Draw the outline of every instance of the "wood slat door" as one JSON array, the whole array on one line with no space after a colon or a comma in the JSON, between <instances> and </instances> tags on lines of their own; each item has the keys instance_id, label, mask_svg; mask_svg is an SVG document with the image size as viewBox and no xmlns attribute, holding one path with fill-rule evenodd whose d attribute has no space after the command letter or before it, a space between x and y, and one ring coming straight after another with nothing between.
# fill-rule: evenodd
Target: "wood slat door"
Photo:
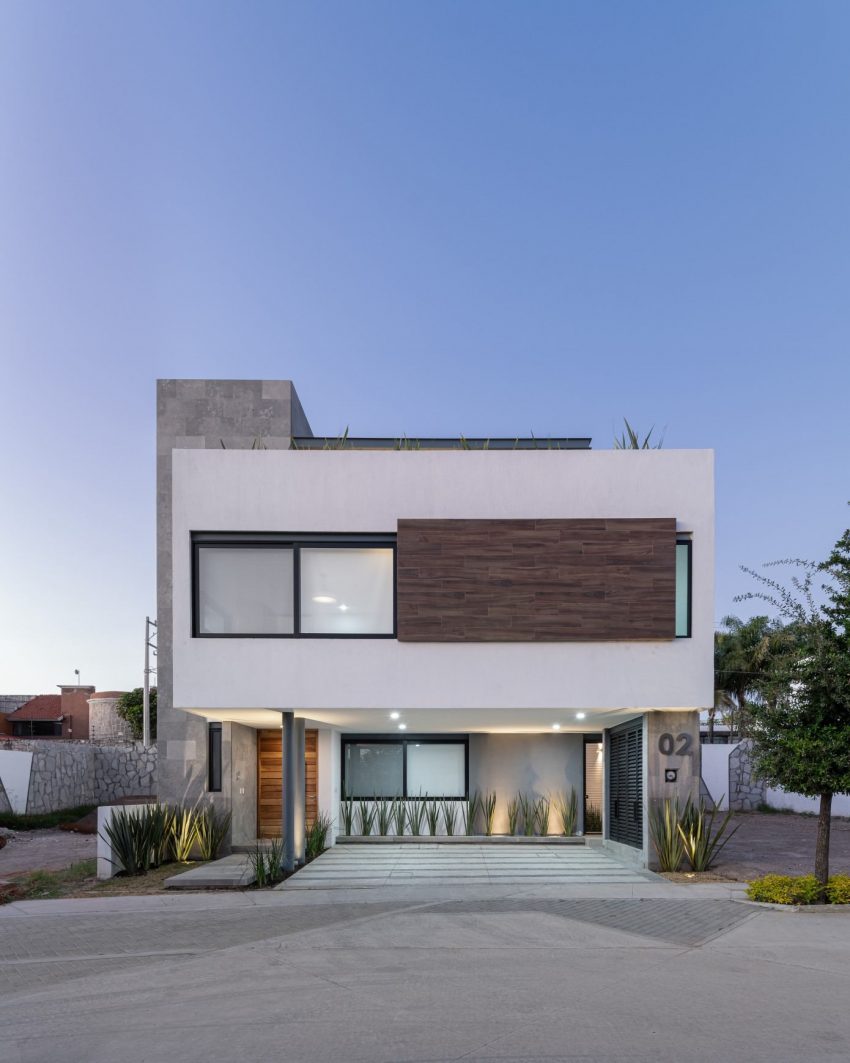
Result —
<instances>
[{"instance_id":1,"label":"wood slat door","mask_svg":"<svg viewBox=\"0 0 850 1063\"><path fill-rule=\"evenodd\" d=\"M257 781L258 803L258 838L280 837L282 821L282 733L280 729L258 731L258 753ZM313 823L318 813L318 781L317 730L309 729L305 731L305 763L306 819L308 829Z\"/></svg>"}]
</instances>

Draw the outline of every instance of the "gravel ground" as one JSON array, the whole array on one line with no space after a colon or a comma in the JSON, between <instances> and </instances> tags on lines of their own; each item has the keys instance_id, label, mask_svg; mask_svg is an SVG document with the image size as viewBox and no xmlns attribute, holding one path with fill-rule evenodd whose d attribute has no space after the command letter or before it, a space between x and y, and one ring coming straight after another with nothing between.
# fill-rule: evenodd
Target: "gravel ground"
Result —
<instances>
[{"instance_id":1,"label":"gravel ground","mask_svg":"<svg viewBox=\"0 0 850 1063\"><path fill-rule=\"evenodd\" d=\"M96 856L97 836L53 829L28 831L12 831L4 829L3 833L7 839L7 844L0 851L0 879L5 879L17 874L37 870L59 870L79 861Z\"/></svg>"},{"instance_id":2,"label":"gravel ground","mask_svg":"<svg viewBox=\"0 0 850 1063\"><path fill-rule=\"evenodd\" d=\"M715 870L721 875L743 881L769 873L805 874L813 871L817 823L816 817L785 813L749 813L734 815L733 822L738 825L738 830L720 855ZM850 872L850 820L833 818L831 834L831 872Z\"/></svg>"}]
</instances>

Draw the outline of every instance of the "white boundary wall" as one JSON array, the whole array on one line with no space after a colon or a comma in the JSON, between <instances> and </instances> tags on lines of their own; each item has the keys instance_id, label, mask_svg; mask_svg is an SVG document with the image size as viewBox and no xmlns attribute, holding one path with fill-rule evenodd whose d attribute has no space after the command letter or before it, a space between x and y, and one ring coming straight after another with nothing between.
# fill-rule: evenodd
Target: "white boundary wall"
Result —
<instances>
[{"instance_id":1,"label":"white boundary wall","mask_svg":"<svg viewBox=\"0 0 850 1063\"><path fill-rule=\"evenodd\" d=\"M144 804L133 804L135 805L103 806L98 807L97 828L97 878L102 881L116 876L124 867L116 860L114 851L109 843L105 828L116 810L122 809L134 815L153 806Z\"/></svg>"}]
</instances>

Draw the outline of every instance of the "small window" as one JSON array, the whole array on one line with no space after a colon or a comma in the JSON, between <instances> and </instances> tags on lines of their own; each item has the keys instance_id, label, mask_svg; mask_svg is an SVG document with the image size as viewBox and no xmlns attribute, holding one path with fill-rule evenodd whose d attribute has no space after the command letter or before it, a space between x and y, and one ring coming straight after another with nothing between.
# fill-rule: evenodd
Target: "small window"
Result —
<instances>
[{"instance_id":1,"label":"small window","mask_svg":"<svg viewBox=\"0 0 850 1063\"><path fill-rule=\"evenodd\" d=\"M208 728L208 767L209 771L208 788L209 792L220 792L222 788L222 723L209 723Z\"/></svg>"},{"instance_id":2,"label":"small window","mask_svg":"<svg viewBox=\"0 0 850 1063\"><path fill-rule=\"evenodd\" d=\"M676 586L675 609L675 633L678 638L691 638L691 596L692 574L692 544L690 540L679 540L676 545Z\"/></svg>"}]
</instances>

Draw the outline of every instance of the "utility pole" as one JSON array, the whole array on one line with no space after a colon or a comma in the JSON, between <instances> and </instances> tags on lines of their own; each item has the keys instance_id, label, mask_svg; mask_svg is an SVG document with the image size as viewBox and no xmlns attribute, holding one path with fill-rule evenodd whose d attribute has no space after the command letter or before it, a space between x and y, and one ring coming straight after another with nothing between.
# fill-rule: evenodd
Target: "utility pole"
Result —
<instances>
[{"instance_id":1,"label":"utility pole","mask_svg":"<svg viewBox=\"0 0 850 1063\"><path fill-rule=\"evenodd\" d=\"M146 616L145 649L145 657L143 691L143 734L142 738L144 747L148 748L151 744L150 709L150 675L157 670L150 667L150 656L151 650L156 657L156 646L152 640L156 637L156 632L157 622Z\"/></svg>"}]
</instances>

